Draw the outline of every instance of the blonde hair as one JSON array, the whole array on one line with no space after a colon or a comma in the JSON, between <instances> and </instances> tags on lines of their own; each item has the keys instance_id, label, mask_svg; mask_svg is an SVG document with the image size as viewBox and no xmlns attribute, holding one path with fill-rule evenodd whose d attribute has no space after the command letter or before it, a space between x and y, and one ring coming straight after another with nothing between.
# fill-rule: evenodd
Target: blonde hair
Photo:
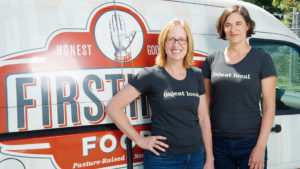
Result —
<instances>
[{"instance_id":1,"label":"blonde hair","mask_svg":"<svg viewBox=\"0 0 300 169\"><path fill-rule=\"evenodd\" d=\"M165 50L165 42L168 34L171 29L178 25L180 25L184 30L187 35L187 54L184 59L183 61L183 65L185 68L189 68L194 65L193 61L194 51L194 43L190 29L188 24L186 21L177 19L175 19L164 25L166 26L162 29L158 39L159 51L155 61L156 65L162 67L166 65L167 57Z\"/></svg>"}]
</instances>

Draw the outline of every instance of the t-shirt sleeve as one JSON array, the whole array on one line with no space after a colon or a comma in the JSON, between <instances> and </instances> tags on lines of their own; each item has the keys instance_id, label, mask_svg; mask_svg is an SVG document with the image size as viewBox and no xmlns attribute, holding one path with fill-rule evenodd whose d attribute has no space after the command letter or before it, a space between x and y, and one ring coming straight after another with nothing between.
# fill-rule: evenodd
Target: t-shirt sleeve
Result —
<instances>
[{"instance_id":1,"label":"t-shirt sleeve","mask_svg":"<svg viewBox=\"0 0 300 169\"><path fill-rule=\"evenodd\" d=\"M148 79L150 78L150 75L151 71L150 71L146 68L145 68L139 72L129 83L131 85L135 88L142 94L147 93L149 89L150 84L148 83L152 80Z\"/></svg>"},{"instance_id":2,"label":"t-shirt sleeve","mask_svg":"<svg viewBox=\"0 0 300 169\"><path fill-rule=\"evenodd\" d=\"M211 56L207 56L204 63L202 67L202 73L205 78L211 79L211 60L212 60Z\"/></svg>"},{"instance_id":3,"label":"t-shirt sleeve","mask_svg":"<svg viewBox=\"0 0 300 169\"><path fill-rule=\"evenodd\" d=\"M272 59L271 56L265 53L264 54L264 58L263 56L262 64L261 79L271 76L275 75L276 77L277 73L276 75L276 70Z\"/></svg>"}]
</instances>

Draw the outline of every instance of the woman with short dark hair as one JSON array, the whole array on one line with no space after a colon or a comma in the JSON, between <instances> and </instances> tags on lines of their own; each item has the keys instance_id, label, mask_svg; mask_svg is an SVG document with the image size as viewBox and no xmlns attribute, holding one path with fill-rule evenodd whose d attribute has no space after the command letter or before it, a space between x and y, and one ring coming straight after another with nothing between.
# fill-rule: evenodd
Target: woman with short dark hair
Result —
<instances>
[{"instance_id":1,"label":"woman with short dark hair","mask_svg":"<svg viewBox=\"0 0 300 169\"><path fill-rule=\"evenodd\" d=\"M226 8L219 19L216 27L219 34L219 38L229 41L229 46L224 49L218 50L208 55L206 60L202 69L209 103L210 107L213 138L213 151L215 159L215 169L262 169L267 168L267 151L266 147L269 134L274 120L275 108L275 101L276 73L274 65L270 56L264 52L250 46L247 40L254 32L255 22L251 19L247 9L242 6L236 5ZM259 104L262 98L262 105Z\"/></svg>"}]
</instances>

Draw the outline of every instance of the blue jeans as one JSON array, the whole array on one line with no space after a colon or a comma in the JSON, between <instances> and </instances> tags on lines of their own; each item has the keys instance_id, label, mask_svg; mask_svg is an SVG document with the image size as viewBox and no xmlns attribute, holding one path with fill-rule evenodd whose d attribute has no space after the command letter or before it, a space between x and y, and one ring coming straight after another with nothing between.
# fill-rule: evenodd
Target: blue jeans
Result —
<instances>
[{"instance_id":1,"label":"blue jeans","mask_svg":"<svg viewBox=\"0 0 300 169\"><path fill-rule=\"evenodd\" d=\"M144 157L144 169L202 169L204 164L205 158L204 147L202 146L198 151L190 154L178 155L168 155L164 153L160 153L160 155L158 156L148 150L145 150Z\"/></svg>"},{"instance_id":2,"label":"blue jeans","mask_svg":"<svg viewBox=\"0 0 300 169\"><path fill-rule=\"evenodd\" d=\"M216 169L249 169L248 163L250 155L257 141L257 138L227 138L213 137L213 150L215 161L214 160L215 168ZM267 148L265 151L265 165L264 169L267 169Z\"/></svg>"}]
</instances>

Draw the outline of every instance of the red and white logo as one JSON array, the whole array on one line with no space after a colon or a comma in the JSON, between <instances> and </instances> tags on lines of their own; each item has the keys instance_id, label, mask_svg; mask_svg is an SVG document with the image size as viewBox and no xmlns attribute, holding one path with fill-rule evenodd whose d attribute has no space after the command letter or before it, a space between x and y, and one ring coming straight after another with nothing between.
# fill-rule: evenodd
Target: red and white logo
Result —
<instances>
[{"instance_id":1,"label":"red and white logo","mask_svg":"<svg viewBox=\"0 0 300 169\"><path fill-rule=\"evenodd\" d=\"M100 15L95 25L95 39L97 46L103 55L113 61L118 62L129 62L133 60L139 56L144 44L144 37L142 29L139 22L129 13L124 11L118 10L113 10L104 13Z\"/></svg>"},{"instance_id":2,"label":"red and white logo","mask_svg":"<svg viewBox=\"0 0 300 169\"><path fill-rule=\"evenodd\" d=\"M53 32L43 48L25 51L5 56L0 58L0 133L11 133L38 130L53 129L78 126L101 125L113 123L106 115L105 107L109 100L144 67L153 66L158 50L157 40L160 32L150 30L142 16L134 9L122 3L105 3L91 13L85 29L64 29ZM23 139L0 141L0 169L7 168L21 169L25 168L36 169L47 169L60 168L64 169L77 168L117 168L126 166L124 142L125 137L120 130L107 130L103 131L74 134L69 134ZM131 122L141 135L149 134L151 111L146 97L140 96L125 109ZM136 146L133 150L133 158L135 165L142 166L143 156L143 150ZM205 56L199 52L195 52L195 62L197 67L203 63Z\"/></svg>"}]
</instances>

